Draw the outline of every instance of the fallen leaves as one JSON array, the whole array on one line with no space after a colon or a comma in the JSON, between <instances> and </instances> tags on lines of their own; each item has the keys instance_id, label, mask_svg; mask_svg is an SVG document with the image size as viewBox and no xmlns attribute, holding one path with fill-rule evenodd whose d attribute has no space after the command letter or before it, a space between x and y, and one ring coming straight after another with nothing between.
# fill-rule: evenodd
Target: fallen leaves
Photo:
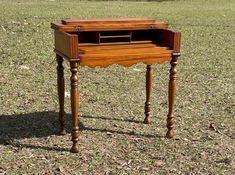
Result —
<instances>
[{"instance_id":1,"label":"fallen leaves","mask_svg":"<svg viewBox=\"0 0 235 175\"><path fill-rule=\"evenodd\" d=\"M6 32L6 31L5 27L1 25L2 30L5 32Z\"/></svg>"},{"instance_id":2,"label":"fallen leaves","mask_svg":"<svg viewBox=\"0 0 235 175\"><path fill-rule=\"evenodd\" d=\"M29 70L30 68L26 65L22 65L18 67L20 68L18 69L25 70Z\"/></svg>"},{"instance_id":3,"label":"fallen leaves","mask_svg":"<svg viewBox=\"0 0 235 175\"><path fill-rule=\"evenodd\" d=\"M215 161L218 163L227 164L231 164L232 161L231 158L226 158L228 157Z\"/></svg>"},{"instance_id":4,"label":"fallen leaves","mask_svg":"<svg viewBox=\"0 0 235 175\"><path fill-rule=\"evenodd\" d=\"M216 131L216 129L213 123L210 123L209 125L209 129L212 130Z\"/></svg>"}]
</instances>

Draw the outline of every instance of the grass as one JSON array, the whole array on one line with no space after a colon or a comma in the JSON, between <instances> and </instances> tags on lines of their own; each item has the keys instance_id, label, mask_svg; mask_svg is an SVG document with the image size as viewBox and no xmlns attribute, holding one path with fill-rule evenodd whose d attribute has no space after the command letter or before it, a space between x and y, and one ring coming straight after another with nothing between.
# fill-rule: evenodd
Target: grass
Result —
<instances>
[{"instance_id":1,"label":"grass","mask_svg":"<svg viewBox=\"0 0 235 175\"><path fill-rule=\"evenodd\" d=\"M235 2L231 0L222 1L218 0L170 1L159 2L155 1L60 1L55 0L39 1L34 0L14 1L0 0L0 7L0 136L0 174L204 174L223 174L230 175L235 174L235 64L234 56L235 52ZM154 86L152 100L152 125L142 125L144 117L143 108L145 97L145 66L141 64L128 68L115 65L104 69L100 68L92 69L85 67L79 68L79 84L81 92L79 117L80 121L80 154L72 154L67 151L71 148L70 133L62 137L56 135L59 128L57 119L58 111L56 84L56 74L53 47L53 34L49 24L63 18L82 18L127 17L144 17L167 21L172 29L182 31L182 54L178 64L176 117L175 132L175 138L171 140L165 139L167 107L167 90L169 63L154 65ZM68 96L65 103L66 109L67 131L71 132L71 122L69 102ZM68 64L66 64L66 79L69 78ZM69 92L69 81L66 81L66 91Z\"/></svg>"}]
</instances>

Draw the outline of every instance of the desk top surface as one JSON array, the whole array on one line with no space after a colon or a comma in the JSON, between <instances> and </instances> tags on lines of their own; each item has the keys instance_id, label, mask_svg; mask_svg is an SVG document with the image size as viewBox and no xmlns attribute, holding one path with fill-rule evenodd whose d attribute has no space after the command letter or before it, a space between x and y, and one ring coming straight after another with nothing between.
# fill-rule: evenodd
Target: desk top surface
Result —
<instances>
[{"instance_id":1,"label":"desk top surface","mask_svg":"<svg viewBox=\"0 0 235 175\"><path fill-rule=\"evenodd\" d=\"M140 18L117 18L111 19L113 18L108 18L106 19L69 19L63 20L62 19L60 23L52 23L51 26L53 29L58 30L69 32L84 31L93 31L114 30L137 30L144 29L142 30L153 29L165 29L168 27L167 23L163 22L156 21L152 19Z\"/></svg>"}]
</instances>

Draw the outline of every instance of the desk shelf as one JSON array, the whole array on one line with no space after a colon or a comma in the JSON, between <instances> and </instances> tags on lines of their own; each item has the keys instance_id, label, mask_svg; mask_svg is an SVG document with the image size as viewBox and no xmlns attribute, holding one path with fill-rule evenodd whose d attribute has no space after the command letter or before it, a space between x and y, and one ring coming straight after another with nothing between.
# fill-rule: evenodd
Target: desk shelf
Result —
<instances>
[{"instance_id":1,"label":"desk shelf","mask_svg":"<svg viewBox=\"0 0 235 175\"><path fill-rule=\"evenodd\" d=\"M111 31L87 32L70 32L70 34L74 34L78 36L78 41L79 45L106 45L108 44L113 45L117 44L117 45L121 44L125 44L127 43L131 44L142 43L155 43L157 34L156 35L156 30L141 30L133 31L127 30L129 31Z\"/></svg>"},{"instance_id":2,"label":"desk shelf","mask_svg":"<svg viewBox=\"0 0 235 175\"><path fill-rule=\"evenodd\" d=\"M100 39L105 38L131 38L131 35L118 35L114 36L100 36Z\"/></svg>"}]
</instances>

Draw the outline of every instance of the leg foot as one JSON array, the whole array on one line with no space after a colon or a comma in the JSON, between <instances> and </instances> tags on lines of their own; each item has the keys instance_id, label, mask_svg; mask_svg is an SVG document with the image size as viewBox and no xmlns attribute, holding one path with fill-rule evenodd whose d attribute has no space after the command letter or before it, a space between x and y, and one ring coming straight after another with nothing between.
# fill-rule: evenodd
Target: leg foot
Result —
<instances>
[{"instance_id":1,"label":"leg foot","mask_svg":"<svg viewBox=\"0 0 235 175\"><path fill-rule=\"evenodd\" d=\"M70 152L74 153L78 153L79 152L78 148L78 144L76 143L75 142L70 150Z\"/></svg>"},{"instance_id":2,"label":"leg foot","mask_svg":"<svg viewBox=\"0 0 235 175\"><path fill-rule=\"evenodd\" d=\"M78 135L79 137L78 127L74 129L73 128L72 137L73 144L70 150L72 153L78 153L79 149L78 148Z\"/></svg>"},{"instance_id":3,"label":"leg foot","mask_svg":"<svg viewBox=\"0 0 235 175\"><path fill-rule=\"evenodd\" d=\"M66 135L66 133L65 129L61 129L63 130L59 131L59 135L62 136Z\"/></svg>"},{"instance_id":4,"label":"leg foot","mask_svg":"<svg viewBox=\"0 0 235 175\"><path fill-rule=\"evenodd\" d=\"M174 134L173 133L174 117L173 116L169 117L171 116L168 116L167 121L167 126L168 130L166 134L166 137L169 138L173 138Z\"/></svg>"},{"instance_id":5,"label":"leg foot","mask_svg":"<svg viewBox=\"0 0 235 175\"><path fill-rule=\"evenodd\" d=\"M168 130L166 134L166 137L170 139L171 137L172 139L174 135L172 130Z\"/></svg>"},{"instance_id":6,"label":"leg foot","mask_svg":"<svg viewBox=\"0 0 235 175\"><path fill-rule=\"evenodd\" d=\"M146 124L150 124L150 120L149 117L147 117L145 118L143 123Z\"/></svg>"},{"instance_id":7,"label":"leg foot","mask_svg":"<svg viewBox=\"0 0 235 175\"><path fill-rule=\"evenodd\" d=\"M64 124L64 111L63 113L59 112L59 119L61 127L59 133L58 134L62 136L67 134L66 133L66 132Z\"/></svg>"}]
</instances>

